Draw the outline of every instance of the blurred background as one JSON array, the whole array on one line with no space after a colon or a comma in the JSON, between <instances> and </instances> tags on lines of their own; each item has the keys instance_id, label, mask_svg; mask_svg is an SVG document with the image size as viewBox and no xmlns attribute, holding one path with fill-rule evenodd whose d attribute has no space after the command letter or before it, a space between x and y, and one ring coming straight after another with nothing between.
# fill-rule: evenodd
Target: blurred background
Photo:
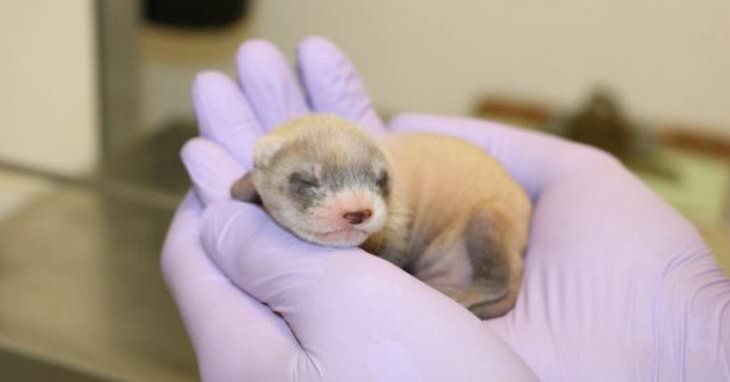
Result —
<instances>
[{"instance_id":1,"label":"blurred background","mask_svg":"<svg viewBox=\"0 0 730 382\"><path fill-rule=\"evenodd\" d=\"M311 33L331 38L356 64L380 113L386 118L404 110L492 118L527 128L547 131L609 150L699 227L725 270L730 270L730 54L730 2L719 0L686 1L666 0L659 5L625 0L610 2L566 0L556 2L434 1L340 1L66 0L39 0L31 2L5 2L0 17L0 47L4 53L0 69L0 104L3 116L0 150L0 380L98 381L103 380L177 381L197 380L194 355L158 269L159 250L173 209L189 184L177 156L181 144L196 131L189 90L196 71L213 68L235 76L234 55L241 41L254 36L271 40L292 59L297 42Z\"/></svg>"}]
</instances>

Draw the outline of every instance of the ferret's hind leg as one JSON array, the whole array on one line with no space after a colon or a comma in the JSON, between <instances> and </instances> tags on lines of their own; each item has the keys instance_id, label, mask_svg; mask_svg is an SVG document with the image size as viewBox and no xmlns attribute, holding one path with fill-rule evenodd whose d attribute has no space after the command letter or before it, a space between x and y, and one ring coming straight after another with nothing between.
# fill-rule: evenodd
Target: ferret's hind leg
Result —
<instances>
[{"instance_id":1,"label":"ferret's hind leg","mask_svg":"<svg viewBox=\"0 0 730 382\"><path fill-rule=\"evenodd\" d=\"M473 211L464 228L464 238L472 269L472 285L461 292L460 302L468 308L481 319L488 319L506 314L514 305L521 285L523 270L523 262L522 255L526 242L526 232L511 219L509 214L500 207L484 203L477 206Z\"/></svg>"}]
</instances>

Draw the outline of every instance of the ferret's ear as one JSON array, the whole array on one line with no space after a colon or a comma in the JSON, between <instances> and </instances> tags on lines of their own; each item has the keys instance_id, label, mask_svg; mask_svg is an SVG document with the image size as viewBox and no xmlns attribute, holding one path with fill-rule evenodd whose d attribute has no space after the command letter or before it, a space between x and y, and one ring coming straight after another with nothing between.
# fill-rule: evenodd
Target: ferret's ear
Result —
<instances>
[{"instance_id":1,"label":"ferret's ear","mask_svg":"<svg viewBox=\"0 0 730 382\"><path fill-rule=\"evenodd\" d=\"M264 168L268 166L274 156L284 145L284 138L274 135L268 135L261 138L257 143L254 152L254 166L257 168Z\"/></svg>"},{"instance_id":2,"label":"ferret's ear","mask_svg":"<svg viewBox=\"0 0 730 382\"><path fill-rule=\"evenodd\" d=\"M249 171L242 177L235 182L231 188L231 196L236 199L246 202L253 203L258 200L258 196L253 180L253 172Z\"/></svg>"}]
</instances>

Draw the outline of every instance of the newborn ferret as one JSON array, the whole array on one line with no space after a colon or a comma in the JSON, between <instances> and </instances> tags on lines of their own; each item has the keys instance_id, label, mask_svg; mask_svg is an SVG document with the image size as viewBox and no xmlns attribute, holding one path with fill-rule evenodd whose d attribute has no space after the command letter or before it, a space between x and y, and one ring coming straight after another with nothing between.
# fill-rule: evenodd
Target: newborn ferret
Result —
<instances>
[{"instance_id":1,"label":"newborn ferret","mask_svg":"<svg viewBox=\"0 0 730 382\"><path fill-rule=\"evenodd\" d=\"M254 168L235 183L231 191L233 197L245 201L259 200L275 221L301 239L326 246L358 246L393 263L462 304L482 319L504 315L514 304L520 287L523 269L522 254L526 245L531 208L529 200L519 185L509 177L499 164L481 149L461 139L429 133L389 134L377 141L352 123L332 115L319 114L299 118L275 129L258 141L254 154Z\"/></svg>"}]
</instances>

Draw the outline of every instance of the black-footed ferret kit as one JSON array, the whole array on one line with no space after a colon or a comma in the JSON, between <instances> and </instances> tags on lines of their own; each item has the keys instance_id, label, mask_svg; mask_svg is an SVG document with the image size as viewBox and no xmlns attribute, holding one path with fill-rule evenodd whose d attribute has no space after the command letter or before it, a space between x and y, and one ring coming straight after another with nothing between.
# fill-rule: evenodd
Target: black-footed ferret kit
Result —
<instances>
[{"instance_id":1,"label":"black-footed ferret kit","mask_svg":"<svg viewBox=\"0 0 730 382\"><path fill-rule=\"evenodd\" d=\"M504 315L514 304L520 287L523 270L522 256L526 245L531 209L530 201L520 186L508 176L499 163L479 148L461 139L429 133L389 134L377 140L349 122L333 115L319 114L299 118L273 130L256 144L254 155L254 168L235 183L231 191L233 197L245 201L260 200L264 208L277 223L304 240L327 246L358 246L397 265L465 306L482 319Z\"/></svg>"}]
</instances>

